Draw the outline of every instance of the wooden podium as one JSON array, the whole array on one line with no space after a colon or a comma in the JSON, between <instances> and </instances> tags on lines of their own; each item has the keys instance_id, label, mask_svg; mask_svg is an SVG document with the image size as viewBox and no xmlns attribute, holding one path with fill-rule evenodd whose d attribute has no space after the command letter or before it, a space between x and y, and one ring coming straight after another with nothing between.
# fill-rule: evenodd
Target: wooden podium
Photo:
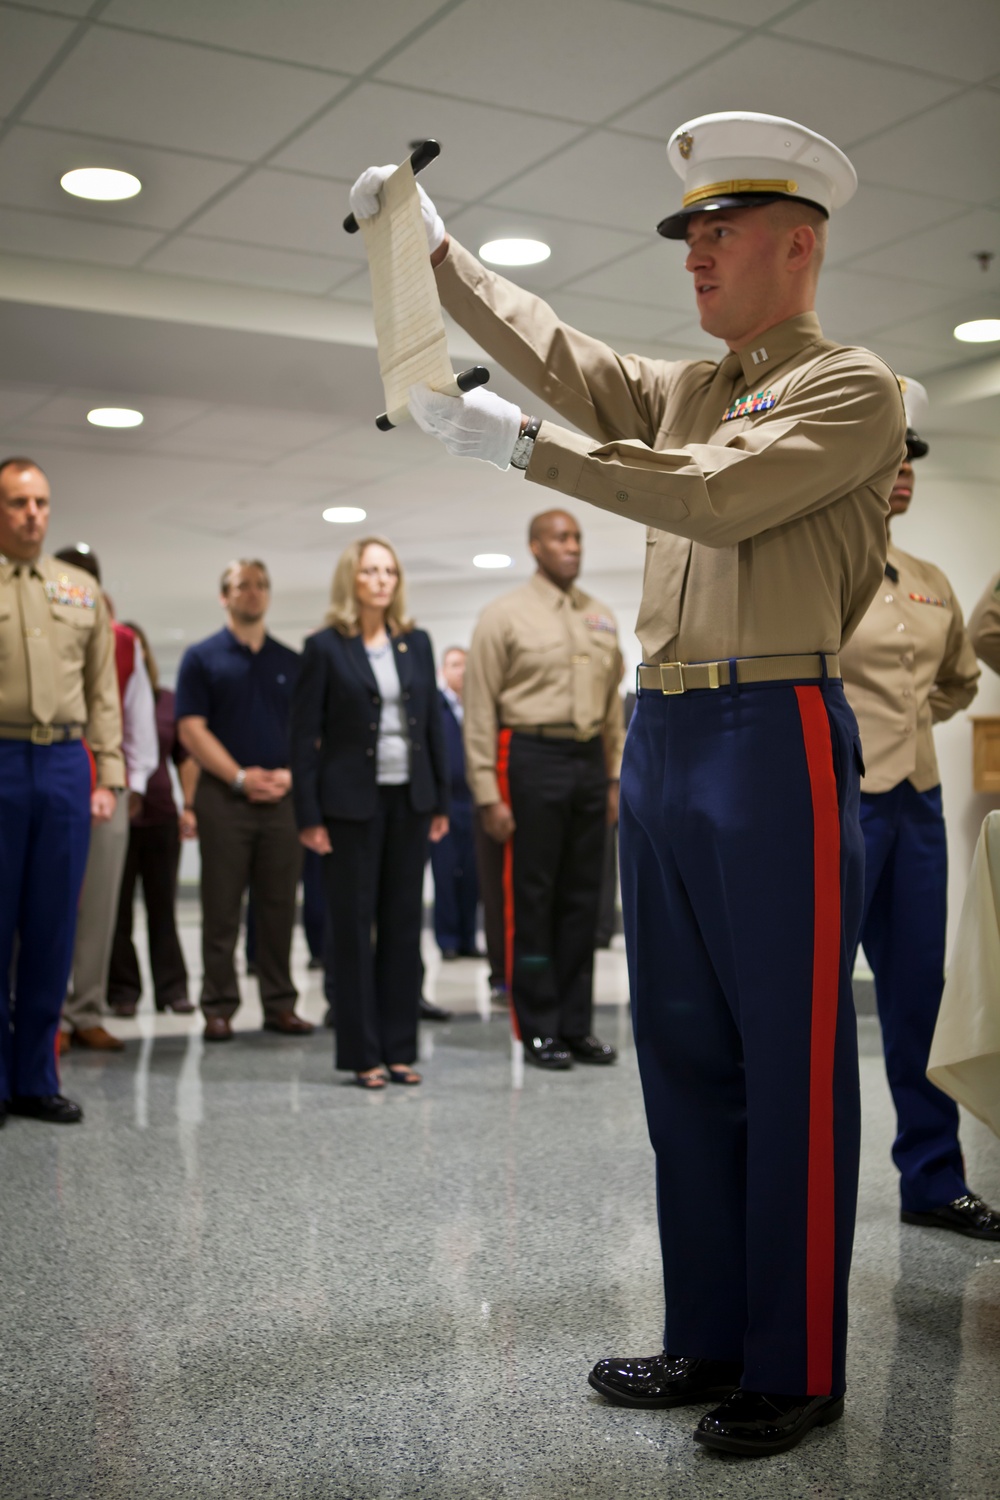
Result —
<instances>
[{"instance_id":1,"label":"wooden podium","mask_svg":"<svg viewBox=\"0 0 1000 1500\"><path fill-rule=\"evenodd\" d=\"M975 792L1000 795L1000 716L971 716L973 725L973 786Z\"/></svg>"}]
</instances>

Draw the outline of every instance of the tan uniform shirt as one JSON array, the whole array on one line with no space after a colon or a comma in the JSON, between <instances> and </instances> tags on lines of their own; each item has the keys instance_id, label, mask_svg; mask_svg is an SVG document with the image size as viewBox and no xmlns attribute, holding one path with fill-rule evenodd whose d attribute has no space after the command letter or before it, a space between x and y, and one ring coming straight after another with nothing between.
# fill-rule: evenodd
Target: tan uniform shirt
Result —
<instances>
[{"instance_id":1,"label":"tan uniform shirt","mask_svg":"<svg viewBox=\"0 0 1000 1500\"><path fill-rule=\"evenodd\" d=\"M505 727L572 726L584 737L603 735L608 778L618 779L624 739L624 713L618 693L622 664L614 617L601 603L574 586L564 592L537 573L525 585L487 605L476 626L466 666L463 727L467 777L476 805L489 805L501 800L496 775L498 730Z\"/></svg>"},{"instance_id":2,"label":"tan uniform shirt","mask_svg":"<svg viewBox=\"0 0 1000 1500\"><path fill-rule=\"evenodd\" d=\"M15 726L81 724L96 762L98 786L122 788L127 782L121 749L122 723L111 622L101 590L87 572L42 555L34 564L16 562L0 556L0 723Z\"/></svg>"},{"instance_id":3,"label":"tan uniform shirt","mask_svg":"<svg viewBox=\"0 0 1000 1500\"><path fill-rule=\"evenodd\" d=\"M897 379L884 363L865 349L843 347L824 339L815 314L803 314L768 330L755 347L720 361L668 363L614 353L608 346L562 324L545 302L489 271L454 240L436 273L442 305L506 369L588 435L543 422L527 472L527 478L648 526L644 593L636 629L647 661L694 660L805 652L836 653L855 628L879 586L884 564L886 500L904 454L905 419ZM738 398L759 396L758 411L739 413Z\"/></svg>"},{"instance_id":4,"label":"tan uniform shirt","mask_svg":"<svg viewBox=\"0 0 1000 1500\"><path fill-rule=\"evenodd\" d=\"M889 544L888 561L898 574L898 581L884 575L881 589L840 657L846 694L858 720L866 769L861 790L871 793L887 792L907 779L920 793L940 784L931 725L944 721L969 704L975 696L980 673L958 603L945 574L930 563L914 558Z\"/></svg>"},{"instance_id":5,"label":"tan uniform shirt","mask_svg":"<svg viewBox=\"0 0 1000 1500\"><path fill-rule=\"evenodd\" d=\"M968 633L977 656L996 673L1000 673L1000 572L992 579L972 611L968 624Z\"/></svg>"}]
</instances>

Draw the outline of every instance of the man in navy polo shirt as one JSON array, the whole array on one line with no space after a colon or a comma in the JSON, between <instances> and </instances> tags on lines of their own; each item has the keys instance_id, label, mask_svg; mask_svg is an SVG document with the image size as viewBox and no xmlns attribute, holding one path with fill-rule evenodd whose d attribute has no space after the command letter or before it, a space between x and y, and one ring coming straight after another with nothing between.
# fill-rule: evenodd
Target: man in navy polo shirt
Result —
<instances>
[{"instance_id":1,"label":"man in navy polo shirt","mask_svg":"<svg viewBox=\"0 0 1000 1500\"><path fill-rule=\"evenodd\" d=\"M177 683L176 708L180 739L202 769L194 805L201 847L203 984L201 997L206 1040L223 1041L232 1037L231 1019L240 1003L234 960L243 897L248 887L253 895L257 936L257 965L265 1029L291 1034L308 1034L313 1028L293 1013L297 994L291 979L289 961L301 852L290 792L288 733L290 699L299 665L299 655L267 634L264 622L270 599L270 580L265 564L258 560L240 559L229 564L222 576L220 601L227 617L225 628L185 651Z\"/></svg>"}]
</instances>

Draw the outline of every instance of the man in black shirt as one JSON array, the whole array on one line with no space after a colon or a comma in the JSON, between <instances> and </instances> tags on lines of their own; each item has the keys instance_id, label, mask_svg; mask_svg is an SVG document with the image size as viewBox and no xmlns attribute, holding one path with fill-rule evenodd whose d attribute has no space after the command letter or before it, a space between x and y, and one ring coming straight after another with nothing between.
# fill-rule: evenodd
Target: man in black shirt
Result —
<instances>
[{"instance_id":1,"label":"man in black shirt","mask_svg":"<svg viewBox=\"0 0 1000 1500\"><path fill-rule=\"evenodd\" d=\"M222 630L186 650L178 676L176 707L180 739L202 769L194 805L201 847L203 983L201 1002L206 1019L205 1040L222 1041L232 1037L231 1018L240 1002L234 959L243 895L249 886L254 899L257 939L257 965L265 1029L292 1034L308 1034L313 1028L293 1013L297 994L290 975L289 961L301 852L290 792L288 733L290 701L300 656L265 633L264 619L270 600L270 579L264 563L243 558L228 565L221 579L221 602L228 622Z\"/></svg>"}]
</instances>

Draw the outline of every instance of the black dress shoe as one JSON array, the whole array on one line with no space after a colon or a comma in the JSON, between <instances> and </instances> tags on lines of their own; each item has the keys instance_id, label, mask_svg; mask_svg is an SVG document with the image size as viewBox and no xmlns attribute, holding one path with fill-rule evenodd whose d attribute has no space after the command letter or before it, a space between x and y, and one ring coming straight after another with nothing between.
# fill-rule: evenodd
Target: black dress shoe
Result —
<instances>
[{"instance_id":1,"label":"black dress shoe","mask_svg":"<svg viewBox=\"0 0 1000 1500\"><path fill-rule=\"evenodd\" d=\"M1000 1240L1000 1213L990 1208L982 1199L969 1193L928 1213L901 1211L901 1221L905 1223L944 1228L971 1237L988 1240Z\"/></svg>"},{"instance_id":2,"label":"black dress shoe","mask_svg":"<svg viewBox=\"0 0 1000 1500\"><path fill-rule=\"evenodd\" d=\"M617 1051L612 1045L603 1043L592 1035L583 1037L562 1039L575 1061L589 1064L604 1065L615 1063L617 1057Z\"/></svg>"},{"instance_id":3,"label":"black dress shoe","mask_svg":"<svg viewBox=\"0 0 1000 1500\"><path fill-rule=\"evenodd\" d=\"M550 1037L524 1037L523 1044L525 1060L540 1068L552 1070L565 1070L571 1068L572 1060L569 1052L560 1040Z\"/></svg>"},{"instance_id":4,"label":"black dress shoe","mask_svg":"<svg viewBox=\"0 0 1000 1500\"><path fill-rule=\"evenodd\" d=\"M81 1106L58 1093L50 1096L15 1096L7 1103L7 1111L11 1114L40 1120L51 1123L66 1124L78 1123L84 1118Z\"/></svg>"},{"instance_id":5,"label":"black dress shoe","mask_svg":"<svg viewBox=\"0 0 1000 1500\"><path fill-rule=\"evenodd\" d=\"M433 1004L422 997L419 1002L418 1013L419 1019L426 1021L437 1021L444 1022L452 1019L452 1012Z\"/></svg>"},{"instance_id":6,"label":"black dress shoe","mask_svg":"<svg viewBox=\"0 0 1000 1500\"><path fill-rule=\"evenodd\" d=\"M7 1114L7 1106L6 1101L0 1100L0 1129L6 1124Z\"/></svg>"},{"instance_id":7,"label":"black dress shoe","mask_svg":"<svg viewBox=\"0 0 1000 1500\"><path fill-rule=\"evenodd\" d=\"M743 1372L740 1364L685 1357L670 1357L664 1353L644 1358L610 1358L599 1361L588 1376L589 1385L615 1404L636 1408L659 1409L717 1400L737 1390Z\"/></svg>"},{"instance_id":8,"label":"black dress shoe","mask_svg":"<svg viewBox=\"0 0 1000 1500\"><path fill-rule=\"evenodd\" d=\"M694 1434L696 1441L718 1450L748 1456L764 1456L780 1453L795 1447L813 1427L827 1425L840 1419L844 1405L844 1397L795 1395L787 1396L739 1390L702 1418Z\"/></svg>"},{"instance_id":9,"label":"black dress shoe","mask_svg":"<svg viewBox=\"0 0 1000 1500\"><path fill-rule=\"evenodd\" d=\"M457 948L445 948L441 950L441 959L445 962L453 962L458 959L459 953Z\"/></svg>"}]
</instances>

